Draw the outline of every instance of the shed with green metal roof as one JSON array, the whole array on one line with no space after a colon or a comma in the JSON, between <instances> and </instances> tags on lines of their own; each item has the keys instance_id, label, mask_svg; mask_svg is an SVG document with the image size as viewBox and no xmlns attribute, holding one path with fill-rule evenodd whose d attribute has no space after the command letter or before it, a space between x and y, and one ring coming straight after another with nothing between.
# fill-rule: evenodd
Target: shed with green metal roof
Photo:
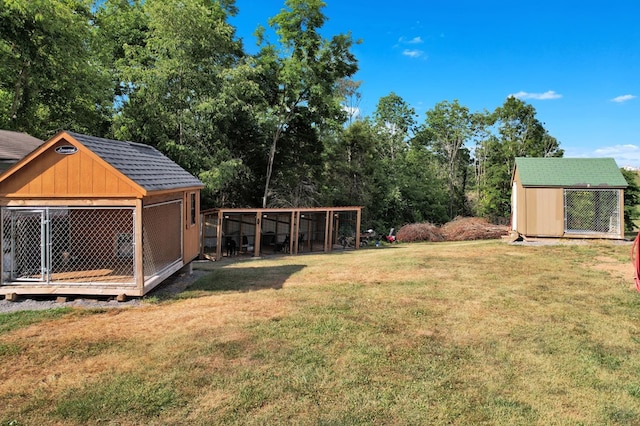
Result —
<instances>
[{"instance_id":1,"label":"shed with green metal roof","mask_svg":"<svg viewBox=\"0 0 640 426\"><path fill-rule=\"evenodd\" d=\"M512 230L526 238L541 237L590 238L624 239L624 215L624 190L628 184L613 158L538 158L520 157L516 159L512 182Z\"/></svg>"}]
</instances>

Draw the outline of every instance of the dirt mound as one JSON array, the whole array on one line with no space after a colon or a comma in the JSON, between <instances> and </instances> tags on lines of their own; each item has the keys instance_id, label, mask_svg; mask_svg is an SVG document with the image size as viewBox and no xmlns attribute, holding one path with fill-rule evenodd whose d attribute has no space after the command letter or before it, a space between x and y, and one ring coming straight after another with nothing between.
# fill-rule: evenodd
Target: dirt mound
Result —
<instances>
[{"instance_id":1,"label":"dirt mound","mask_svg":"<svg viewBox=\"0 0 640 426\"><path fill-rule=\"evenodd\" d=\"M509 233L509 226L491 224L484 219L471 217L459 217L439 227L429 223L421 223L405 225L398 231L397 236L398 241L404 242L427 241L435 242L440 241L459 241L493 239L498 239Z\"/></svg>"}]
</instances>

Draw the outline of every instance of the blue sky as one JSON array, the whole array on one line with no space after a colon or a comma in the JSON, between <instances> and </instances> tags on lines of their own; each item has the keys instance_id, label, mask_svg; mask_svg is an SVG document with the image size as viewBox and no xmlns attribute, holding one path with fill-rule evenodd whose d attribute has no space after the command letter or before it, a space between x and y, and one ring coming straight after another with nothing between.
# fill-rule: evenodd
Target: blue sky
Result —
<instances>
[{"instance_id":1,"label":"blue sky","mask_svg":"<svg viewBox=\"0 0 640 426\"><path fill-rule=\"evenodd\" d=\"M425 113L440 101L456 99L472 111L493 110L504 103L507 96L513 95L536 107L538 119L544 123L549 133L558 139L566 157L614 157L620 167L629 165L640 168L640 3L636 0L597 2L546 0L523 2L512 1L424 0L395 1L325 0L327 5L323 10L328 19L323 30L325 36L348 32L362 43L353 47L360 69L354 79L362 81L360 109L364 115L372 115L380 98L394 92L415 109L420 123L424 121ZM255 51L254 30L259 23L267 27L267 20L284 8L284 0L236 0L239 15L231 20L248 51Z\"/></svg>"}]
</instances>

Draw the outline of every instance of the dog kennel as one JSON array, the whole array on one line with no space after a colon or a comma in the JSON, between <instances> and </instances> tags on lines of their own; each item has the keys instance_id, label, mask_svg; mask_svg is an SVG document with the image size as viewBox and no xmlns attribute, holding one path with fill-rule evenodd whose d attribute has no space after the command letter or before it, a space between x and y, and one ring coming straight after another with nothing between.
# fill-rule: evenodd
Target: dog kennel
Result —
<instances>
[{"instance_id":1,"label":"dog kennel","mask_svg":"<svg viewBox=\"0 0 640 426\"><path fill-rule=\"evenodd\" d=\"M0 177L1 238L0 245L3 255L0 294L34 294L142 296L199 255L200 229L199 197L202 183L153 147L136 143L105 139L68 132L60 132L6 171Z\"/></svg>"},{"instance_id":2,"label":"dog kennel","mask_svg":"<svg viewBox=\"0 0 640 426\"><path fill-rule=\"evenodd\" d=\"M613 158L516 158L516 165L512 181L512 230L524 237L589 238L624 239L624 190L628 184Z\"/></svg>"}]
</instances>

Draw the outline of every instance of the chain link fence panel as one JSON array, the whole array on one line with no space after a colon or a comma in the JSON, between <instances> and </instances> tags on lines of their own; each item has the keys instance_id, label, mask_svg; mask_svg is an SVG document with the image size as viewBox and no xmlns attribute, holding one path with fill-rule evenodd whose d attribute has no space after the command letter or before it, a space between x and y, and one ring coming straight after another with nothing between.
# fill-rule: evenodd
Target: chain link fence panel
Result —
<instances>
[{"instance_id":1,"label":"chain link fence panel","mask_svg":"<svg viewBox=\"0 0 640 426\"><path fill-rule=\"evenodd\" d=\"M71 207L67 208L47 207L30 209L2 208L3 283L13 282L80 283L135 284L134 208L85 208Z\"/></svg>"},{"instance_id":2,"label":"chain link fence panel","mask_svg":"<svg viewBox=\"0 0 640 426\"><path fill-rule=\"evenodd\" d=\"M618 236L620 232L620 192L617 190L590 190L564 189L565 215L565 232L579 234L600 234Z\"/></svg>"}]
</instances>

